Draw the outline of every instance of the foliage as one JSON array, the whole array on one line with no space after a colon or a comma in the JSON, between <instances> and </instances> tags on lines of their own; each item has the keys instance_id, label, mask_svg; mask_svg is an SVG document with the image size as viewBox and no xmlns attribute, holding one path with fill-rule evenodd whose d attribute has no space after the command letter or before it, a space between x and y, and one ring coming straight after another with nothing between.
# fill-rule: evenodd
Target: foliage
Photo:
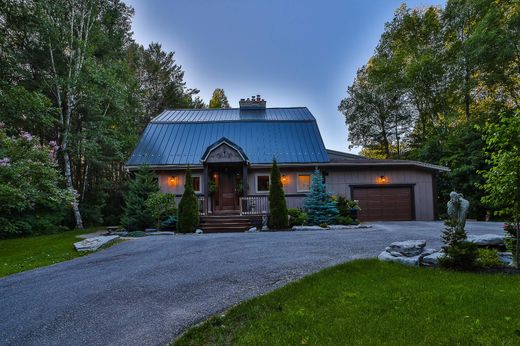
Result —
<instances>
[{"instance_id":1,"label":"foliage","mask_svg":"<svg viewBox=\"0 0 520 346\"><path fill-rule=\"evenodd\" d=\"M346 215L348 216L339 215L336 220L337 224L344 225L350 225L354 224L354 221L350 216Z\"/></svg>"},{"instance_id":2,"label":"foliage","mask_svg":"<svg viewBox=\"0 0 520 346\"><path fill-rule=\"evenodd\" d=\"M146 236L146 232L142 231L130 231L132 232L128 232L127 236L130 237L142 237Z\"/></svg>"},{"instance_id":3,"label":"foliage","mask_svg":"<svg viewBox=\"0 0 520 346\"><path fill-rule=\"evenodd\" d=\"M497 123L488 123L484 128L484 137L487 153L489 157L488 162L491 166L489 170L481 172L486 181L481 187L486 192L486 196L482 197L483 202L493 207L497 214L508 216L512 219L512 224L517 226L512 228L518 230L520 229L520 111L517 110L514 114L501 114ZM516 238L514 252L515 255L514 262L517 267L520 263L520 230L509 236Z\"/></svg>"},{"instance_id":4,"label":"foliage","mask_svg":"<svg viewBox=\"0 0 520 346\"><path fill-rule=\"evenodd\" d=\"M334 224L339 213L335 202L330 194L326 190L326 186L323 181L323 177L320 171L316 169L314 173L312 174L311 179L310 191L304 201L303 208L306 212L308 216L308 221L309 225L319 225L323 223Z\"/></svg>"},{"instance_id":5,"label":"foliage","mask_svg":"<svg viewBox=\"0 0 520 346\"><path fill-rule=\"evenodd\" d=\"M438 205L444 205L444 198L450 190L461 191L471 203L470 217L483 218L486 212L481 200L484 192L476 187L485 181L476 171L489 169L484 152L499 152L499 148L485 149L481 136L484 129L474 126L483 123L497 124L499 120L498 114L504 113L510 116L520 103L520 46L517 39L520 34L520 2L514 1L473 0L466 1L448 0L445 7L409 8L402 4L396 11L393 19L387 23L374 54L358 71L356 78L339 106L348 126L350 145L362 147L361 153L374 158L405 158L449 166L451 170L438 178Z\"/></svg>"},{"instance_id":6,"label":"foliage","mask_svg":"<svg viewBox=\"0 0 520 346\"><path fill-rule=\"evenodd\" d=\"M467 241L467 234L463 227L460 226L456 220L445 220L445 228L442 234L442 239L444 243L443 250L445 256L439 259L439 263L442 267L451 269L462 270L470 270L476 268L476 261L478 252L478 248L476 244Z\"/></svg>"},{"instance_id":7,"label":"foliage","mask_svg":"<svg viewBox=\"0 0 520 346\"><path fill-rule=\"evenodd\" d=\"M351 210L353 210L360 211L361 209L357 200L350 200L342 196L333 196L336 201L337 207L340 215L343 216L350 216L351 214Z\"/></svg>"},{"instance_id":8,"label":"foliage","mask_svg":"<svg viewBox=\"0 0 520 346\"><path fill-rule=\"evenodd\" d=\"M506 234L506 245L508 249L512 252L513 258L513 266L518 267L520 263L519 257L519 249L520 239L519 241L520 225L517 223L504 223L504 230Z\"/></svg>"},{"instance_id":9,"label":"foliage","mask_svg":"<svg viewBox=\"0 0 520 346\"><path fill-rule=\"evenodd\" d=\"M293 226L297 226L306 225L308 218L307 214L301 210L297 208L290 208L288 209L289 221L289 227L292 228Z\"/></svg>"},{"instance_id":10,"label":"foliage","mask_svg":"<svg viewBox=\"0 0 520 346\"><path fill-rule=\"evenodd\" d=\"M211 98L209 102L209 108L230 108L230 106L226 95L225 94L224 90L220 88L216 88L213 93Z\"/></svg>"},{"instance_id":11,"label":"foliage","mask_svg":"<svg viewBox=\"0 0 520 346\"><path fill-rule=\"evenodd\" d=\"M161 223L160 228L162 230L166 230L168 231L176 229L177 221L177 215L172 215L167 218Z\"/></svg>"},{"instance_id":12,"label":"foliage","mask_svg":"<svg viewBox=\"0 0 520 346\"><path fill-rule=\"evenodd\" d=\"M198 90L186 87L181 66L176 63L173 52L164 51L160 44L152 43L146 49L133 41L131 27L132 8L120 0L50 1L31 1L1 0L0 43L0 109L0 122L5 122L8 135L18 134L21 129L38 135L43 144L56 139L60 147L58 162L69 191L76 191L73 219L67 223L78 226L108 222L118 225L122 212L123 201L130 175L125 172L124 166L147 122L165 108L199 108L205 105L197 96Z\"/></svg>"},{"instance_id":13,"label":"foliage","mask_svg":"<svg viewBox=\"0 0 520 346\"><path fill-rule=\"evenodd\" d=\"M193 188L193 185L191 171L189 168L186 171L185 180L184 191L180 202L179 203L177 217L177 230L182 233L191 233L195 231L199 223L199 212L198 201Z\"/></svg>"},{"instance_id":14,"label":"foliage","mask_svg":"<svg viewBox=\"0 0 520 346\"><path fill-rule=\"evenodd\" d=\"M60 226L73 199L72 194L63 187L63 179L59 172L56 160L57 144L53 142L44 145L40 144L40 139L22 131L18 136L8 136L4 127L0 124L0 237L20 235L52 233L61 230Z\"/></svg>"},{"instance_id":15,"label":"foliage","mask_svg":"<svg viewBox=\"0 0 520 346\"><path fill-rule=\"evenodd\" d=\"M77 252L72 244L81 240L76 237L79 235L93 232L97 229L87 229L83 230L67 231L56 234L44 235L32 237L23 237L16 239L6 239L0 240L0 277L32 269L57 263L79 257L86 254L85 252Z\"/></svg>"},{"instance_id":16,"label":"foliage","mask_svg":"<svg viewBox=\"0 0 520 346\"><path fill-rule=\"evenodd\" d=\"M124 210L124 215L122 219L122 224L128 231L132 231L136 230L141 231L153 225L156 221L150 209L146 207L146 203L150 196L159 191L159 187L154 173L147 166L142 166L135 174L134 179L129 182L129 191L126 200L126 204Z\"/></svg>"},{"instance_id":17,"label":"foliage","mask_svg":"<svg viewBox=\"0 0 520 346\"><path fill-rule=\"evenodd\" d=\"M479 249L478 252L476 262L478 266L485 267L497 267L504 266L503 262L501 261L497 250L493 249Z\"/></svg>"},{"instance_id":18,"label":"foliage","mask_svg":"<svg viewBox=\"0 0 520 346\"><path fill-rule=\"evenodd\" d=\"M329 225L326 223L321 223L319 226L322 228L329 228Z\"/></svg>"},{"instance_id":19,"label":"foliage","mask_svg":"<svg viewBox=\"0 0 520 346\"><path fill-rule=\"evenodd\" d=\"M288 213L284 190L283 189L283 184L281 180L281 174L275 159L273 158L272 168L270 176L269 197L269 206L270 210L269 221L269 228L274 229L287 229L289 225Z\"/></svg>"},{"instance_id":20,"label":"foliage","mask_svg":"<svg viewBox=\"0 0 520 346\"><path fill-rule=\"evenodd\" d=\"M357 260L323 270L269 293L239 304L228 311L190 329L174 342L174 346L189 345L353 345L505 345L518 344L518 326L516 322L520 300L518 293L520 275L483 275L479 273L464 273L442 270L426 270L373 260Z\"/></svg>"},{"instance_id":21,"label":"foliage","mask_svg":"<svg viewBox=\"0 0 520 346\"><path fill-rule=\"evenodd\" d=\"M145 202L145 206L149 211L156 221L156 229L160 230L162 222L169 216L176 215L176 210L175 195L167 193L157 192L150 194Z\"/></svg>"}]
</instances>

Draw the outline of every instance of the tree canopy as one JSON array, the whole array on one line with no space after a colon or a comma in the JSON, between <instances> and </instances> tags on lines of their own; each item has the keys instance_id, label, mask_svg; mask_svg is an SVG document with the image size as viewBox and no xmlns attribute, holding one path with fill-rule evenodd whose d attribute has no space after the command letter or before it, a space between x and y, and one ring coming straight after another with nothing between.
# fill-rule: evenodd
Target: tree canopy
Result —
<instances>
[{"instance_id":1,"label":"tree canopy","mask_svg":"<svg viewBox=\"0 0 520 346\"><path fill-rule=\"evenodd\" d=\"M230 106L226 95L225 94L224 90L220 88L216 88L213 93L211 98L209 102L209 108L230 108Z\"/></svg>"}]
</instances>

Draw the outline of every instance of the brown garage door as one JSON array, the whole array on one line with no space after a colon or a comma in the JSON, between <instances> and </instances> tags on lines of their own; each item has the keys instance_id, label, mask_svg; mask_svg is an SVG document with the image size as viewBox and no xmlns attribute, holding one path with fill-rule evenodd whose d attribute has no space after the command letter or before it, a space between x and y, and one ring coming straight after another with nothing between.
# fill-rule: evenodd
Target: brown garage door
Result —
<instances>
[{"instance_id":1,"label":"brown garage door","mask_svg":"<svg viewBox=\"0 0 520 346\"><path fill-rule=\"evenodd\" d=\"M360 221L398 221L413 220L412 187L395 187L387 186L385 187L356 187L352 189L352 198L359 201L361 209L359 216Z\"/></svg>"}]
</instances>

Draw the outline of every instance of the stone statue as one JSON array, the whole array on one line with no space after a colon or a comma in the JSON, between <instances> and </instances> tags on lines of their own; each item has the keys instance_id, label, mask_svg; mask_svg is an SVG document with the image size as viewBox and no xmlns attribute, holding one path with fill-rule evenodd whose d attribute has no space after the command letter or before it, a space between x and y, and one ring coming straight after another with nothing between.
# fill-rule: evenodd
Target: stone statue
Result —
<instances>
[{"instance_id":1,"label":"stone statue","mask_svg":"<svg viewBox=\"0 0 520 346\"><path fill-rule=\"evenodd\" d=\"M458 226L464 229L466 220L469 210L469 201L463 198L463 195L454 191L450 192L450 199L447 204L447 212L449 216L452 220L456 221Z\"/></svg>"}]
</instances>

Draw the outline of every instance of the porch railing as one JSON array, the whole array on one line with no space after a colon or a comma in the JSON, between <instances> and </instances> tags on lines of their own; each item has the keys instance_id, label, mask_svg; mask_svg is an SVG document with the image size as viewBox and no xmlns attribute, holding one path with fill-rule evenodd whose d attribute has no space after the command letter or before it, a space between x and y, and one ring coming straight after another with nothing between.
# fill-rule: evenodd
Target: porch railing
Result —
<instances>
[{"instance_id":1,"label":"porch railing","mask_svg":"<svg viewBox=\"0 0 520 346\"><path fill-rule=\"evenodd\" d=\"M206 215L207 213L207 206L206 201L204 196L197 196L199 210L199 214L202 215Z\"/></svg>"},{"instance_id":2,"label":"porch railing","mask_svg":"<svg viewBox=\"0 0 520 346\"><path fill-rule=\"evenodd\" d=\"M245 197L240 197L239 201L240 215L265 215L269 213L269 203L268 196L247 196Z\"/></svg>"}]
</instances>

